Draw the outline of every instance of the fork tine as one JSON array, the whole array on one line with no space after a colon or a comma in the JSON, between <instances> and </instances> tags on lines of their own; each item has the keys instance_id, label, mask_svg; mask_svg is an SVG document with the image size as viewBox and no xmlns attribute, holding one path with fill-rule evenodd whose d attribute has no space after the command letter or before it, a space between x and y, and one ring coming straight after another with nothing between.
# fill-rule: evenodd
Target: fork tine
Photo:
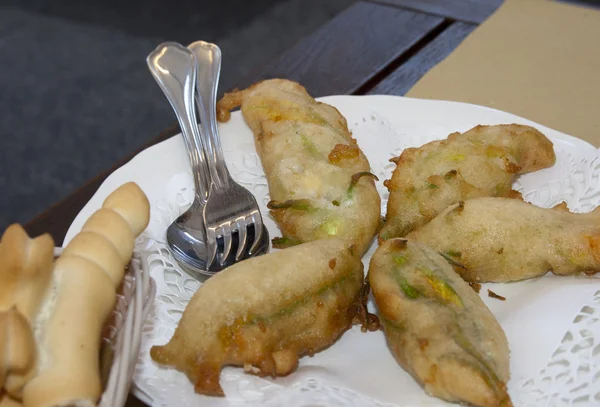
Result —
<instances>
[{"instance_id":1,"label":"fork tine","mask_svg":"<svg viewBox=\"0 0 600 407\"><path fill-rule=\"evenodd\" d=\"M244 254L247 243L247 224L244 218L236 220L236 224L238 232L238 246L235 257L236 262L240 260Z\"/></svg>"},{"instance_id":2,"label":"fork tine","mask_svg":"<svg viewBox=\"0 0 600 407\"><path fill-rule=\"evenodd\" d=\"M254 211L251 216L254 226L254 240L248 254L253 255L257 249L261 241L263 230L263 225L261 216L259 211Z\"/></svg>"},{"instance_id":3,"label":"fork tine","mask_svg":"<svg viewBox=\"0 0 600 407\"><path fill-rule=\"evenodd\" d=\"M232 235L231 224L225 224L220 228L221 230L224 244L222 256L220 260L220 266L222 267L225 263L230 254L232 245Z\"/></svg>"},{"instance_id":4,"label":"fork tine","mask_svg":"<svg viewBox=\"0 0 600 407\"><path fill-rule=\"evenodd\" d=\"M206 246L207 258L206 267L207 271L213 264L216 258L217 251L216 232L214 228L207 228L206 233L207 233Z\"/></svg>"}]
</instances>

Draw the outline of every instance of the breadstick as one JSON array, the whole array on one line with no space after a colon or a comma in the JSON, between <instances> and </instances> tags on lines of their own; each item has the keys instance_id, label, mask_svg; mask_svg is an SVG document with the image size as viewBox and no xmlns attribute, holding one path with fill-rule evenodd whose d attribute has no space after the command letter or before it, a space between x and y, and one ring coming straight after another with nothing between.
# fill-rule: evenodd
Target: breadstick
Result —
<instances>
[{"instance_id":1,"label":"breadstick","mask_svg":"<svg viewBox=\"0 0 600 407\"><path fill-rule=\"evenodd\" d=\"M103 208L111 209L123 217L127 222L131 228L133 233L136 237L147 227L149 219L149 206L147 198L141 189L134 183L126 183L118 189L119 193L113 193L107 197L103 204Z\"/></svg>"},{"instance_id":2,"label":"breadstick","mask_svg":"<svg viewBox=\"0 0 600 407\"><path fill-rule=\"evenodd\" d=\"M52 268L54 243L50 235L46 234L31 240L24 229L19 224L13 224L4 232L0 245L0 311L2 322L0 338L0 350L4 349L4 361L0 361L0 384L11 397L20 399L23 386L35 373L36 367L35 363L36 355L32 326L45 293L50 285L50 277Z\"/></svg>"},{"instance_id":3,"label":"breadstick","mask_svg":"<svg viewBox=\"0 0 600 407\"><path fill-rule=\"evenodd\" d=\"M60 258L70 257L83 258L93 263L97 266L103 269L112 282L116 289L121 282L124 274L126 263L117 250L113 242L109 241L106 237L96 232L86 230L84 225L84 229L68 244ZM120 216L115 214L114 216Z\"/></svg>"},{"instance_id":4,"label":"breadstick","mask_svg":"<svg viewBox=\"0 0 600 407\"><path fill-rule=\"evenodd\" d=\"M0 396L0 407L23 407L23 405L18 401L13 399L7 395L3 396Z\"/></svg>"},{"instance_id":5,"label":"breadstick","mask_svg":"<svg viewBox=\"0 0 600 407\"><path fill-rule=\"evenodd\" d=\"M94 232L102 236L107 240L111 242L119 254L123 263L126 264L129 260L133 251L135 237L127 221L113 210L102 208L94 213L82 227L82 231ZM65 250L69 249L69 244Z\"/></svg>"},{"instance_id":6,"label":"breadstick","mask_svg":"<svg viewBox=\"0 0 600 407\"><path fill-rule=\"evenodd\" d=\"M116 290L122 281L125 265L131 258L135 237L145 229L149 220L149 204L146 197L136 184L128 183L115 190L105 201L103 205L84 225L81 231L66 248L55 264L51 289L38 318L35 331L39 352L39 372L24 388L23 400L25 407L55 407L69 405L80 407L94 406L102 393L99 364L99 353L102 327L114 306Z\"/></svg>"},{"instance_id":7,"label":"breadstick","mask_svg":"<svg viewBox=\"0 0 600 407\"><path fill-rule=\"evenodd\" d=\"M0 245L0 310L6 310L15 306L30 323L36 314L42 298L49 284L53 260L53 252L54 244L52 238L47 234L40 236L35 239L30 239L24 229L18 224L10 225L3 235Z\"/></svg>"},{"instance_id":8,"label":"breadstick","mask_svg":"<svg viewBox=\"0 0 600 407\"><path fill-rule=\"evenodd\" d=\"M5 311L0 311L0 388L4 387L6 392L16 397L20 397L20 392L24 383L29 377L35 366L35 358L36 352L34 339L30 324L24 316L18 311L16 307L13 307Z\"/></svg>"}]
</instances>

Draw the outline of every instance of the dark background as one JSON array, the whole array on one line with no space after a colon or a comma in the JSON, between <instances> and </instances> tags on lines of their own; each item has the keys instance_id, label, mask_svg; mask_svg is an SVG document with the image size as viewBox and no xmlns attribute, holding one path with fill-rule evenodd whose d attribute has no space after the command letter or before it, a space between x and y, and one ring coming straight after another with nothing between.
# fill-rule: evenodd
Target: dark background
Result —
<instances>
[{"instance_id":1,"label":"dark background","mask_svg":"<svg viewBox=\"0 0 600 407\"><path fill-rule=\"evenodd\" d=\"M223 50L223 65L220 92L232 88L253 69L267 62L351 4L353 0L216 0L212 1L112 0L0 0L0 231L13 222L25 222L152 138L176 120L169 105L147 70L145 58L161 41L170 40L186 44L201 39L217 43Z\"/></svg>"}]
</instances>

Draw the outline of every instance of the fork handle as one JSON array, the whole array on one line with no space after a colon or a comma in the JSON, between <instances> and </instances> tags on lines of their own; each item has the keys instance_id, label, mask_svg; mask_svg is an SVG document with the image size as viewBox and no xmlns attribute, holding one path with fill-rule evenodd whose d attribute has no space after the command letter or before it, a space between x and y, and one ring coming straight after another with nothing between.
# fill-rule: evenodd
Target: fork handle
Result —
<instances>
[{"instance_id":1,"label":"fork handle","mask_svg":"<svg viewBox=\"0 0 600 407\"><path fill-rule=\"evenodd\" d=\"M205 151L212 180L217 188L223 188L228 185L230 176L225 161L219 136L216 115L216 101L218 85L221 67L221 50L217 45L202 41L198 41L187 46L195 56L198 65L196 86L197 94L197 106L199 111L203 141L205 141L207 149Z\"/></svg>"},{"instance_id":2,"label":"fork handle","mask_svg":"<svg viewBox=\"0 0 600 407\"><path fill-rule=\"evenodd\" d=\"M196 80L196 64L194 56L188 49L177 43L171 42L164 42L157 47L147 58L148 67L154 78L169 101L177 117L187 149L194 179L196 198L203 206L207 199L211 181L207 166L204 144L197 125L194 97Z\"/></svg>"}]
</instances>

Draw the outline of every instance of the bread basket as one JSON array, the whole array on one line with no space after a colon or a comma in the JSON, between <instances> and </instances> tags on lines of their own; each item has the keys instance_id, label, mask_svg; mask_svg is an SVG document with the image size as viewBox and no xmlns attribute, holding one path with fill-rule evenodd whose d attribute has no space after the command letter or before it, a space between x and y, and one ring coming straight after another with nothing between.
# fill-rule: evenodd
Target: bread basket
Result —
<instances>
[{"instance_id":1,"label":"bread basket","mask_svg":"<svg viewBox=\"0 0 600 407\"><path fill-rule=\"evenodd\" d=\"M117 295L117 299L112 314L103 331L101 351L101 364L103 383L103 393L97 407L123 407L127 399L140 347L143 324L151 309L156 291L155 282L150 278L148 265L137 252L134 252L126 271L123 283ZM55 248L54 254L57 258L62 252L62 248Z\"/></svg>"}]
</instances>

